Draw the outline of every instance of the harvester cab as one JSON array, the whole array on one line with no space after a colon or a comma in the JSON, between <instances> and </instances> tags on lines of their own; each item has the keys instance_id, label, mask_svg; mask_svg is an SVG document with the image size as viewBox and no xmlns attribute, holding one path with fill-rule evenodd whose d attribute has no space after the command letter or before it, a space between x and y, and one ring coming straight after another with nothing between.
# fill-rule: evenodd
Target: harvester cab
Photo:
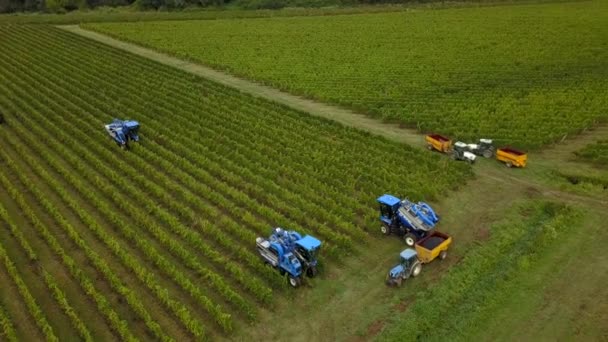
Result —
<instances>
[{"instance_id":1,"label":"harvester cab","mask_svg":"<svg viewBox=\"0 0 608 342\"><path fill-rule=\"evenodd\" d=\"M105 129L110 136L117 144L119 146L124 149L129 149L129 144L128 146L129 141L133 141L138 142L139 138L138 131L140 126L137 121L130 120L126 121L115 119L109 124L105 125Z\"/></svg>"},{"instance_id":2,"label":"harvester cab","mask_svg":"<svg viewBox=\"0 0 608 342\"><path fill-rule=\"evenodd\" d=\"M392 234L396 234L403 237L407 245L411 247L414 246L415 242L427 236L434 228L439 221L439 217L429 205L423 202L413 203L406 199L403 200L391 195L386 194L376 199L380 206L380 210L381 232L386 235Z\"/></svg>"},{"instance_id":3,"label":"harvester cab","mask_svg":"<svg viewBox=\"0 0 608 342\"><path fill-rule=\"evenodd\" d=\"M410 277L414 277L418 276L421 272L422 268L422 264L418 258L417 253L414 249L408 248L400 253L400 263L394 267L388 272L386 280L387 285L392 286L401 286L402 282Z\"/></svg>"},{"instance_id":4,"label":"harvester cab","mask_svg":"<svg viewBox=\"0 0 608 342\"><path fill-rule=\"evenodd\" d=\"M495 148L493 145L493 141L490 139L480 139L478 143L476 144L468 144L467 146L468 150L476 155L481 156L485 158L490 158L494 156L495 152Z\"/></svg>"},{"instance_id":5,"label":"harvester cab","mask_svg":"<svg viewBox=\"0 0 608 342\"><path fill-rule=\"evenodd\" d=\"M279 228L274 228L268 240L260 237L256 239L258 251L265 262L279 270L282 275L289 274L289 284L295 287L300 285L303 273L312 278L316 276L318 272L318 254L322 243L314 237L307 235L303 237L300 233ZM287 259L287 263L281 263L281 254Z\"/></svg>"},{"instance_id":6,"label":"harvester cab","mask_svg":"<svg viewBox=\"0 0 608 342\"><path fill-rule=\"evenodd\" d=\"M318 267L318 259L317 259L321 244L319 240L311 236L307 235L296 242L294 253L300 261L306 271L307 276L312 278L316 276L318 272L317 265Z\"/></svg>"},{"instance_id":7,"label":"harvester cab","mask_svg":"<svg viewBox=\"0 0 608 342\"><path fill-rule=\"evenodd\" d=\"M469 151L469 145L459 141L454 144L451 157L454 160L459 160L466 161L471 164L475 163L476 158L475 154Z\"/></svg>"}]
</instances>

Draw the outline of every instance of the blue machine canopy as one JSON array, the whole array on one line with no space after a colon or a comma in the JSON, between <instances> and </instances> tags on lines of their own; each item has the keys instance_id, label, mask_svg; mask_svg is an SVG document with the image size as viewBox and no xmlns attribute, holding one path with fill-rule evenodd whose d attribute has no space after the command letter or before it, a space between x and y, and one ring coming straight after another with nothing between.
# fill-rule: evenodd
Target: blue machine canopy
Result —
<instances>
[{"instance_id":1,"label":"blue machine canopy","mask_svg":"<svg viewBox=\"0 0 608 342\"><path fill-rule=\"evenodd\" d=\"M307 235L306 236L296 242L297 244L301 246L307 250L315 250L321 246L321 242L317 239L311 236Z\"/></svg>"},{"instance_id":2,"label":"blue machine canopy","mask_svg":"<svg viewBox=\"0 0 608 342\"><path fill-rule=\"evenodd\" d=\"M376 200L380 203L383 204L385 204L392 207L399 203L400 203L400 199L391 195L386 194L381 196Z\"/></svg>"},{"instance_id":3,"label":"blue machine canopy","mask_svg":"<svg viewBox=\"0 0 608 342\"><path fill-rule=\"evenodd\" d=\"M126 127L131 128L137 128L139 127L139 123L136 121L125 121L124 124Z\"/></svg>"},{"instance_id":4,"label":"blue machine canopy","mask_svg":"<svg viewBox=\"0 0 608 342\"><path fill-rule=\"evenodd\" d=\"M406 249L400 253L401 258L408 260L411 258L416 256L417 254L415 250L410 248Z\"/></svg>"}]
</instances>

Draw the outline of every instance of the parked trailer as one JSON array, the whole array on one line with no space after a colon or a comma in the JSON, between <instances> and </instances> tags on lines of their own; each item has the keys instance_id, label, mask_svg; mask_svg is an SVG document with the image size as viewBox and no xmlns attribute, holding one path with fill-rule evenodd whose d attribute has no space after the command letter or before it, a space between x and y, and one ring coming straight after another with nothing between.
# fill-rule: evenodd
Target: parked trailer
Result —
<instances>
[{"instance_id":1,"label":"parked trailer","mask_svg":"<svg viewBox=\"0 0 608 342\"><path fill-rule=\"evenodd\" d=\"M427 148L430 150L436 150L440 152L445 153L449 152L452 146L452 141L447 137L443 136L439 134L430 134L426 135L425 139L427 143Z\"/></svg>"},{"instance_id":2,"label":"parked trailer","mask_svg":"<svg viewBox=\"0 0 608 342\"><path fill-rule=\"evenodd\" d=\"M423 263L428 263L432 261L437 257L441 260L445 259L447 255L447 251L452 242L452 237L447 234L438 231L434 231L424 238L415 243L415 249L417 253L418 259Z\"/></svg>"},{"instance_id":3,"label":"parked trailer","mask_svg":"<svg viewBox=\"0 0 608 342\"><path fill-rule=\"evenodd\" d=\"M503 148L499 148L496 153L496 159L500 161L505 163L506 166L510 168L513 167L517 167L522 168L526 166L528 157L526 153L509 147L505 147Z\"/></svg>"}]
</instances>

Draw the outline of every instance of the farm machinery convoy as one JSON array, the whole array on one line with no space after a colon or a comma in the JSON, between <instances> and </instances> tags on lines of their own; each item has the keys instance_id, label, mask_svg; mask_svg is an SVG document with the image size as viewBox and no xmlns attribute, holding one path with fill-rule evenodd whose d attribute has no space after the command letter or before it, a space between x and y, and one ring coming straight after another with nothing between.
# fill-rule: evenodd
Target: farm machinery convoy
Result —
<instances>
[{"instance_id":1,"label":"farm machinery convoy","mask_svg":"<svg viewBox=\"0 0 608 342\"><path fill-rule=\"evenodd\" d=\"M447 250L453 241L449 235L434 230L440 219L428 203L420 202L416 203L387 194L376 199L380 206L381 232L385 235L395 234L402 237L408 248L401 252L400 257L401 263L390 270L387 277L387 284L400 286L405 279L419 275L423 265L430 262L437 258L443 260L447 255ZM315 237L308 235L303 236L295 231L290 231L280 228L274 228L268 238L256 237L256 244L258 252L264 263L273 268L288 279L289 284L295 288L300 286L306 276L311 278L317 276L318 254L322 243Z\"/></svg>"},{"instance_id":2,"label":"farm machinery convoy","mask_svg":"<svg viewBox=\"0 0 608 342\"><path fill-rule=\"evenodd\" d=\"M447 234L439 232L434 229L440 219L428 203L420 202L416 203L386 194L376 199L380 206L381 232L385 235L395 234L401 236L408 247L400 255L401 263L391 269L387 277L387 284L400 286L403 280L416 276L421 273L422 264L428 263L437 258L443 260L447 255L447 250L453 239ZM316 276L318 263L317 257L322 243L317 239L309 235L302 236L300 233L275 227L268 238L256 237L256 244L259 255L268 266L274 268L282 275L286 276L290 285L295 288L301 285L306 275L311 278Z\"/></svg>"},{"instance_id":3,"label":"farm machinery convoy","mask_svg":"<svg viewBox=\"0 0 608 342\"><path fill-rule=\"evenodd\" d=\"M440 219L428 203L420 202L416 203L386 194L376 199L380 206L381 232L385 235L395 234L401 236L408 247L400 253L400 264L392 268L387 275L387 284L400 286L403 280L420 275L422 264L428 263L437 258L442 260L446 257L448 248L452 241L451 236L434 230ZM300 286L306 276L312 278L318 274L318 255L322 242L315 237L275 227L268 238L256 237L257 251L265 264L277 270L281 275L286 276L290 285L295 288ZM451 140L440 135L430 135L426 138L429 148L451 154L453 159L465 160L471 163L475 161L477 154L489 158L496 153L498 158L508 158L508 155L516 154L517 150L501 149L495 152L491 140L481 139L479 144L465 144L459 141L452 145ZM107 132L120 148L129 149L129 141L138 142L140 124L136 121L114 119L110 124L104 125ZM520 166L521 162L512 165Z\"/></svg>"},{"instance_id":4,"label":"farm machinery convoy","mask_svg":"<svg viewBox=\"0 0 608 342\"><path fill-rule=\"evenodd\" d=\"M408 247L400 253L400 263L389 271L386 281L388 285L400 286L403 280L418 276L422 269L422 264L428 263L439 257L442 261L447 255L447 250L453 241L449 235L434 230L440 219L429 204L422 202L414 203L406 199L402 200L394 196L386 194L377 199L380 209L381 232L385 235L396 234L402 237Z\"/></svg>"},{"instance_id":5,"label":"farm machinery convoy","mask_svg":"<svg viewBox=\"0 0 608 342\"><path fill-rule=\"evenodd\" d=\"M440 255L441 260L445 257L445 251L451 242L451 237L437 246L429 247L429 243L444 235L434 231L434 227L439 221L439 217L429 205L423 202L413 203L406 199L402 200L390 195L384 195L379 198L382 224L382 233L386 235L395 234L402 236L407 245L416 249L409 248L401 253L402 263L389 273L396 283L400 284L402 280L410 276L417 276L420 272L422 263L430 262L433 258L426 257L424 246L428 248L430 254ZM265 264L275 269L282 275L286 276L290 285L295 288L301 285L305 277L314 278L318 272L318 254L322 244L317 238L280 228L274 228L268 238L256 237L256 243L257 251ZM140 124L136 121L115 119L109 124L105 125L105 129L111 138L123 149L129 149L129 141L138 142ZM439 248L442 252L435 252Z\"/></svg>"},{"instance_id":6,"label":"farm machinery convoy","mask_svg":"<svg viewBox=\"0 0 608 342\"><path fill-rule=\"evenodd\" d=\"M425 137L428 150L433 150L448 154L455 160L466 161L471 164L475 162L478 155L488 159L495 156L497 160L503 162L508 167L525 167L527 163L527 154L514 148L506 147L496 149L493 145L493 141L489 139L479 139L478 143L467 144L460 141L453 143L449 138L439 134L430 134Z\"/></svg>"}]
</instances>

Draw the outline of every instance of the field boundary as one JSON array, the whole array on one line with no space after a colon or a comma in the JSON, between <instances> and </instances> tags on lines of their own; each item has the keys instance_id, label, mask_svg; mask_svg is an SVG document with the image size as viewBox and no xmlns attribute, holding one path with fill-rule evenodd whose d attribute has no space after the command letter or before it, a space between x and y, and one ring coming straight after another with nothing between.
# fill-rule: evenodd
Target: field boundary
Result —
<instances>
[{"instance_id":1,"label":"field boundary","mask_svg":"<svg viewBox=\"0 0 608 342\"><path fill-rule=\"evenodd\" d=\"M346 126L356 128L400 142L415 146L423 146L424 140L422 135L412 129L403 128L396 124L385 123L350 110L297 96L277 89L244 79L207 67L195 62L188 61L148 48L116 39L99 33L83 29L76 25L61 25L56 26L64 30L140 56L219 83L252 95L285 105L295 110L341 123Z\"/></svg>"}]
</instances>

